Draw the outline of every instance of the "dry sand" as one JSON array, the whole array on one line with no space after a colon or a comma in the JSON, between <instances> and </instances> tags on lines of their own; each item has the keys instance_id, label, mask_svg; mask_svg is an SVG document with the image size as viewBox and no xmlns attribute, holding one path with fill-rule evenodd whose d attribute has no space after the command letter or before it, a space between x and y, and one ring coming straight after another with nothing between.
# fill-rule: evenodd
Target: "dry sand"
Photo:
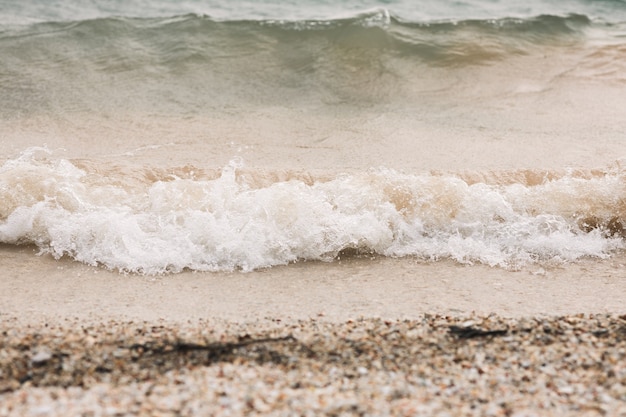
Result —
<instances>
[{"instance_id":1,"label":"dry sand","mask_svg":"<svg viewBox=\"0 0 626 417\"><path fill-rule=\"evenodd\" d=\"M127 323L109 322L91 326L69 320L62 325L15 327L6 322L0 327L4 337L0 362L4 374L0 384L0 416L54 415L63 416L130 415L167 416L230 415L391 415L592 416L623 416L626 411L626 316L609 315L571 316L552 319L508 319L474 316L469 320L426 314L421 319L400 321L368 319L335 323L320 321L235 323L206 321L167 327L154 323Z\"/></svg>"}]
</instances>

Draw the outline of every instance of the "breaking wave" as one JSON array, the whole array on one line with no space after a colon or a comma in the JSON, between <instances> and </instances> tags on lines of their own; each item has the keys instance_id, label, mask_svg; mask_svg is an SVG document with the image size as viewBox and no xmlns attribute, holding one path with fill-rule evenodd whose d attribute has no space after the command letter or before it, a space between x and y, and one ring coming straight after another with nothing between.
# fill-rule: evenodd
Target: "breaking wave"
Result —
<instances>
[{"instance_id":1,"label":"breaking wave","mask_svg":"<svg viewBox=\"0 0 626 417\"><path fill-rule=\"evenodd\" d=\"M234 160L223 169L213 170L190 166L173 169L129 168L102 165L93 161L57 159L45 149L31 148L16 158L7 160L0 169L0 242L7 244L32 244L56 258L67 257L91 265L99 265L115 270L148 274L174 273L186 269L202 271L252 270L306 260L331 261L344 254L412 257L428 262L448 258L464 264L481 263L515 270L526 265L572 262L585 257L604 258L625 248L626 202L626 173L619 165L607 170L576 172L525 171L494 173L437 173L409 174L382 168L351 174L314 175L304 172L271 172L246 168L241 160Z\"/></svg>"}]
</instances>

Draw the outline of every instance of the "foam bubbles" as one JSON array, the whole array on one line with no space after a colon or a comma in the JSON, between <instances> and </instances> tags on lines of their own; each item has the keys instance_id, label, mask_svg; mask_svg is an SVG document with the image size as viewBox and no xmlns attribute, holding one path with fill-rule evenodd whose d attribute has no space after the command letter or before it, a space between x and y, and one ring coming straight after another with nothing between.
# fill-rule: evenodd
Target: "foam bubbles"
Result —
<instances>
[{"instance_id":1,"label":"foam bubbles","mask_svg":"<svg viewBox=\"0 0 626 417\"><path fill-rule=\"evenodd\" d=\"M351 175L339 175L317 180L295 176L273 181L255 179L255 170L247 170L243 176L241 161L233 161L216 176L147 176L141 181L126 172L105 171L88 164L82 169L75 163L47 155L40 149L31 149L15 159L7 161L0 169L0 242L12 244L36 244L42 252L116 270L149 274L177 272L187 269L203 271L241 270L246 271L304 260L332 261L343 251L398 257L410 256L425 260L452 259L461 263L480 263L507 268L517 268L536 263L570 262L588 256L603 258L624 247L622 220L624 212L624 178L621 172L585 178L565 175L536 184L467 182L457 175L409 175L386 169L378 169ZM581 227L581 221L591 217L597 222L591 227Z\"/></svg>"}]
</instances>

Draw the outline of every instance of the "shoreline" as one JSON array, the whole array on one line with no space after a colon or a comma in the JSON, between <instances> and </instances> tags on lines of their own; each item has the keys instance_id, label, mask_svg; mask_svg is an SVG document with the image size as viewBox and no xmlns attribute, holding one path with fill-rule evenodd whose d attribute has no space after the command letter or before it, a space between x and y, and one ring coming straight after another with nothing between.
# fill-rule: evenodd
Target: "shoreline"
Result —
<instances>
[{"instance_id":1,"label":"shoreline","mask_svg":"<svg viewBox=\"0 0 626 417\"><path fill-rule=\"evenodd\" d=\"M126 275L47 256L36 256L33 248L2 245L0 251L5 271L0 279L0 331L3 335L0 359L0 416L135 415L399 415L618 416L626 413L626 372L621 365L626 359L626 319L622 296L626 291L622 254L604 261L590 260L558 267L533 266L519 272L481 265L463 266L449 262L424 263L409 259L345 259L332 263L309 262L247 273L185 273L161 276Z\"/></svg>"},{"instance_id":2,"label":"shoreline","mask_svg":"<svg viewBox=\"0 0 626 417\"><path fill-rule=\"evenodd\" d=\"M34 248L3 245L0 250L4 270L0 282L0 319L15 319L21 324L53 323L71 319L94 323L111 320L126 321L165 321L174 324L190 320L211 319L245 322L264 318L290 320L317 318L340 322L361 317L391 319L412 319L425 313L450 315L493 314L511 318L597 313L624 313L623 296L626 292L626 255L619 254L608 260L591 260L554 267L531 266L521 271L511 271L480 265L464 266L448 261L426 263L406 258L347 259L331 263L305 262L246 273L208 273L188 272L159 276L147 276L122 274L64 259L56 260L48 256L37 256Z\"/></svg>"}]
</instances>

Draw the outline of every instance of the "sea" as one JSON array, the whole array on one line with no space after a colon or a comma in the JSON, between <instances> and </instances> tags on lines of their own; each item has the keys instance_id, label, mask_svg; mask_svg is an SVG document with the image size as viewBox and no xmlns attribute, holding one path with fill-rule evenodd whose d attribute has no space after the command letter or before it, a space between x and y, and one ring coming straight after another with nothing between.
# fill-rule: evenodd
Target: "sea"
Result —
<instances>
[{"instance_id":1,"label":"sea","mask_svg":"<svg viewBox=\"0 0 626 417\"><path fill-rule=\"evenodd\" d=\"M505 271L550 269L580 263L595 266L626 257L626 6L625 0L378 0L134 0L4 0L0 6L0 257L19 248L33 248L28 257L87 265L124 274L167 275L183 271L244 272L315 265L316 271L349 259L359 259L359 269L376 259L392 259L405 270L416 264L452 264L467 269L480 265Z\"/></svg>"}]
</instances>

